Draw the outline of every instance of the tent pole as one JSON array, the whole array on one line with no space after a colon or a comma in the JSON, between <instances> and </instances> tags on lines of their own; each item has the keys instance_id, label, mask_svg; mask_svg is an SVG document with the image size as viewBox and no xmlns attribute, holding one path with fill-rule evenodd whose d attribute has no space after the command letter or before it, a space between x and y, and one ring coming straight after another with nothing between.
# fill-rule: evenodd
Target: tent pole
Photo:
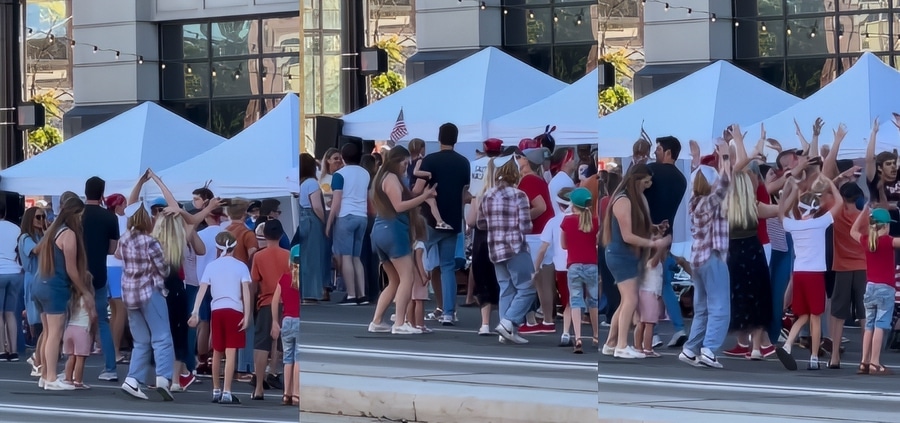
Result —
<instances>
[{"instance_id":1,"label":"tent pole","mask_svg":"<svg viewBox=\"0 0 900 423\"><path fill-rule=\"evenodd\" d=\"M300 70L299 81L299 97L300 101L299 108L299 149L300 153L307 153L306 142L305 107L305 56L306 42L304 25L305 15L305 0L299 0L299 8L300 12L299 25L299 32L301 41L299 51L299 65Z\"/></svg>"}]
</instances>

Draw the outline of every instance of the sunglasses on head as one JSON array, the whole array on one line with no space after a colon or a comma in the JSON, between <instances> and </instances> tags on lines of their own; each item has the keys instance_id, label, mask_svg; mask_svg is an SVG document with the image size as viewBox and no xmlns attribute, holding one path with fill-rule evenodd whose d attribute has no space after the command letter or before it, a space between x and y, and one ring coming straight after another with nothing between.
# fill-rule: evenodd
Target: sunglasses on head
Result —
<instances>
[{"instance_id":1,"label":"sunglasses on head","mask_svg":"<svg viewBox=\"0 0 900 423\"><path fill-rule=\"evenodd\" d=\"M34 218L38 220L43 220L47 217L44 215L35 215Z\"/></svg>"}]
</instances>

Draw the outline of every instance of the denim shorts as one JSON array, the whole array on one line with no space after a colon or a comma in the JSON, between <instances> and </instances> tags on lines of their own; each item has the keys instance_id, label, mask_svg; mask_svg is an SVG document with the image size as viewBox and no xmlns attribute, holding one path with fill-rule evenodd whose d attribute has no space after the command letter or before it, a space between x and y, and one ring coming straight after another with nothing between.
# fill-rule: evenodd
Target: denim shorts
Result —
<instances>
[{"instance_id":1,"label":"denim shorts","mask_svg":"<svg viewBox=\"0 0 900 423\"><path fill-rule=\"evenodd\" d=\"M866 330L872 330L875 328L886 330L892 330L891 322L894 309L895 297L895 291L894 287L884 284L869 282L866 287L865 295L863 300L866 312Z\"/></svg>"},{"instance_id":2,"label":"denim shorts","mask_svg":"<svg viewBox=\"0 0 900 423\"><path fill-rule=\"evenodd\" d=\"M283 349L283 365L291 365L299 361L299 342L300 318L284 317L282 322L281 331L281 337Z\"/></svg>"},{"instance_id":3,"label":"denim shorts","mask_svg":"<svg viewBox=\"0 0 900 423\"><path fill-rule=\"evenodd\" d=\"M631 253L607 248L605 255L607 266L614 279L615 283L620 283L637 278L639 274L640 261L637 255Z\"/></svg>"},{"instance_id":4,"label":"denim shorts","mask_svg":"<svg viewBox=\"0 0 900 423\"><path fill-rule=\"evenodd\" d=\"M595 264L572 264L568 269L567 278L569 293L569 304L571 308L578 308L582 309L598 307L599 285L598 266Z\"/></svg>"},{"instance_id":5,"label":"denim shorts","mask_svg":"<svg viewBox=\"0 0 900 423\"><path fill-rule=\"evenodd\" d=\"M109 297L113 299L122 299L122 282L121 280L122 276L123 268L118 266L108 266L107 269L107 281L109 289Z\"/></svg>"},{"instance_id":6,"label":"denim shorts","mask_svg":"<svg viewBox=\"0 0 900 423\"><path fill-rule=\"evenodd\" d=\"M0 311L8 313L16 313L18 309L19 300L22 296L24 285L24 273L16 273L14 274L4 274L0 275Z\"/></svg>"},{"instance_id":7,"label":"denim shorts","mask_svg":"<svg viewBox=\"0 0 900 423\"><path fill-rule=\"evenodd\" d=\"M33 300L39 313L51 314L56 315L66 313L71 296L70 288L67 282L54 278L49 281L41 281L40 278L33 282L31 291Z\"/></svg>"},{"instance_id":8,"label":"denim shorts","mask_svg":"<svg viewBox=\"0 0 900 423\"><path fill-rule=\"evenodd\" d=\"M372 246L378 257L382 262L407 256L412 253L412 248L409 236L409 226L395 221L391 222L381 221L374 224L371 234L371 240Z\"/></svg>"},{"instance_id":9,"label":"denim shorts","mask_svg":"<svg viewBox=\"0 0 900 423\"><path fill-rule=\"evenodd\" d=\"M362 252L362 243L365 232L368 225L368 218L364 216L348 215L341 217L337 217L332 231L333 247L335 254L345 256L360 257Z\"/></svg>"}]
</instances>

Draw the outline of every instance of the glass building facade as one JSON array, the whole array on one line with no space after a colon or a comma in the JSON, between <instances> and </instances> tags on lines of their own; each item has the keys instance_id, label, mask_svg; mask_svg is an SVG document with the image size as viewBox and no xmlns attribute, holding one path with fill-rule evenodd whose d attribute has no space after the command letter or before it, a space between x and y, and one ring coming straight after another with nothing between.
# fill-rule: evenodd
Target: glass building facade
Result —
<instances>
[{"instance_id":1,"label":"glass building facade","mask_svg":"<svg viewBox=\"0 0 900 423\"><path fill-rule=\"evenodd\" d=\"M785 91L802 98L807 97L833 80L854 63L863 51L872 51L886 63L896 68L900 62L900 0L857 0L835 1L809 0L733 0L734 14L738 25L734 27L734 60L737 65Z\"/></svg>"}]
</instances>

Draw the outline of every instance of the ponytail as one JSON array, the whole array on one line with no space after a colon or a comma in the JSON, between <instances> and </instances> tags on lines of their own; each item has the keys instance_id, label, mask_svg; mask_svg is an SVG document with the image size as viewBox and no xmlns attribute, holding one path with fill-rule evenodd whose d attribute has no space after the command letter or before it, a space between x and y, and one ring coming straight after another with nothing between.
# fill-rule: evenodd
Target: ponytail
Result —
<instances>
[{"instance_id":1,"label":"ponytail","mask_svg":"<svg viewBox=\"0 0 900 423\"><path fill-rule=\"evenodd\" d=\"M584 233L589 233L594 230L593 221L593 217L590 209L576 206L573 205L572 209L573 209L575 214L578 215L579 221L579 230Z\"/></svg>"},{"instance_id":2,"label":"ponytail","mask_svg":"<svg viewBox=\"0 0 900 423\"><path fill-rule=\"evenodd\" d=\"M878 233L884 226L883 224L873 223L869 225L868 236L868 247L870 252L874 252L877 250L878 240L879 236Z\"/></svg>"}]
</instances>

